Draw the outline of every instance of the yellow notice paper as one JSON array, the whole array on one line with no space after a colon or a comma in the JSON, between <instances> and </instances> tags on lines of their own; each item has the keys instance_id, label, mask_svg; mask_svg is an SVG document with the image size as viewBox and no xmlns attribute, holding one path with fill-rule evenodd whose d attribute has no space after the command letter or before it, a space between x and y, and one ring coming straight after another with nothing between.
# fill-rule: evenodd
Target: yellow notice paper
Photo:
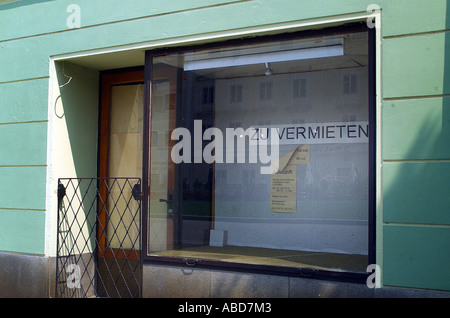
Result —
<instances>
[{"instance_id":1,"label":"yellow notice paper","mask_svg":"<svg viewBox=\"0 0 450 318\"><path fill-rule=\"evenodd\" d=\"M297 165L305 165L309 164L309 152L310 150L309 145L303 145L297 147L285 155L279 158L278 163L278 169L275 173L271 174L270 200L271 212L296 212L297 192L296 186L297 184Z\"/></svg>"},{"instance_id":2,"label":"yellow notice paper","mask_svg":"<svg viewBox=\"0 0 450 318\"><path fill-rule=\"evenodd\" d=\"M296 212L296 193L297 175L296 170L297 170L295 165L285 166L285 170L271 175L270 202L272 212Z\"/></svg>"}]
</instances>

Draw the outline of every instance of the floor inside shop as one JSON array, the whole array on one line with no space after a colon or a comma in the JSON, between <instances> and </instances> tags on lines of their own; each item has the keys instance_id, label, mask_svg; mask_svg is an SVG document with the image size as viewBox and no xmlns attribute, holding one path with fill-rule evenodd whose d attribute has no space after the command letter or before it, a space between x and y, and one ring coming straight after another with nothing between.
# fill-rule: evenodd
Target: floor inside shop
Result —
<instances>
[{"instance_id":1,"label":"floor inside shop","mask_svg":"<svg viewBox=\"0 0 450 318\"><path fill-rule=\"evenodd\" d=\"M329 270L359 272L365 272L368 264L368 255L348 254L321 252L286 250L252 247L230 246L219 247L209 246L202 246L161 252L151 253L151 255L157 256L178 257L200 259L210 259L228 262L261 265L267 265L280 266L310 268Z\"/></svg>"}]
</instances>

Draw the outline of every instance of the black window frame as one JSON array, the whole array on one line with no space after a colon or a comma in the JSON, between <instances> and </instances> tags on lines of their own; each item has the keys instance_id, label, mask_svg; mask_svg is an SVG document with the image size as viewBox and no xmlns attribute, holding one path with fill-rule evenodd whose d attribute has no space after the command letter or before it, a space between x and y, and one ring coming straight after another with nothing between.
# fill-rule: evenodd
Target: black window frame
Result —
<instances>
[{"instance_id":1,"label":"black window frame","mask_svg":"<svg viewBox=\"0 0 450 318\"><path fill-rule=\"evenodd\" d=\"M275 275L311 278L358 283L366 283L367 278L370 273L316 269L307 267L302 268L281 266L227 262L215 259L194 259L183 257L172 257L147 255L148 235L149 182L150 160L151 100L153 58L162 55L187 52L187 51L255 44L284 40L344 34L360 32L368 32L368 88L369 138L368 165L369 163L368 224L368 265L376 263L376 119L376 35L375 28L368 27L365 21L361 21L315 30L308 30L272 35L254 36L211 43L194 45L152 49L145 52L145 65L144 69L145 79L144 97L143 160L142 190L143 194L142 207L142 254L143 264L161 265L199 268Z\"/></svg>"}]
</instances>

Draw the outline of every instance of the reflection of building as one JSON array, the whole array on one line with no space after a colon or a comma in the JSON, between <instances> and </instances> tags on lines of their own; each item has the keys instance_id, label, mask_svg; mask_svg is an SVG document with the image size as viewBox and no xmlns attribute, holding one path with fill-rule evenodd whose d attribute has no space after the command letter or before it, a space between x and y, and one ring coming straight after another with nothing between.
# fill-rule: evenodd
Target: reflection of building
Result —
<instances>
[{"instance_id":1,"label":"reflection of building","mask_svg":"<svg viewBox=\"0 0 450 318\"><path fill-rule=\"evenodd\" d=\"M105 0L96 15L94 5L85 1L69 8L79 9L79 28L67 22L77 18L63 1L0 1L0 19L6 27L0 35L0 150L0 296L54 297L56 272L66 268L55 269L59 241L69 226L76 231L61 257L83 255L91 273L103 258L121 265L131 249L139 272L140 296L252 297L325 296L348 296L437 295L450 289L448 168L449 60L448 52L449 2L438 0L427 6L423 0L411 0L405 5L379 0L374 20L384 19L382 24L368 29L367 18L373 12L357 1L316 3L282 0L275 9L270 1L204 1L149 5L143 2L110 6ZM306 127L311 124L369 122L369 143L311 143L310 162L296 167L296 208L293 213L275 213L270 210L271 177L259 174L260 163L175 165L170 161L171 133L175 127L184 127L193 133L195 119L203 119L201 133L214 126L220 129L279 126ZM104 198L103 188L90 188L95 182L73 181L74 187L58 192L58 178L95 178L115 175L142 179L112 190L106 204L122 212L142 208L143 220L117 215L106 220L99 202ZM267 57L299 49L336 48L343 44L342 56L295 58L237 66L236 56ZM375 291L365 286L365 265L376 262L383 270ZM337 260L357 251L353 259L364 267L345 267L345 275L334 275ZM58 212L76 202L77 217L69 218L66 224L58 221ZM140 101L136 103L118 102L118 109L104 100L126 97L126 90ZM193 67L213 58L229 63L207 69ZM98 230L105 225L107 235L86 235L90 229ZM285 154L298 144L281 144L279 154ZM111 83L106 80L119 74L135 74ZM143 245L135 252L136 237L143 238ZM348 273L356 284L347 289ZM327 261L317 261L321 253L327 253ZM76 252L73 248L77 240L83 243ZM181 274L187 265L193 275ZM239 279L240 289L229 284ZM111 131L105 133L104 127L111 123ZM121 90L118 98L110 92ZM197 281L193 290L190 277ZM148 91L151 72L151 97ZM193 62L189 71L185 62Z\"/></svg>"}]
</instances>

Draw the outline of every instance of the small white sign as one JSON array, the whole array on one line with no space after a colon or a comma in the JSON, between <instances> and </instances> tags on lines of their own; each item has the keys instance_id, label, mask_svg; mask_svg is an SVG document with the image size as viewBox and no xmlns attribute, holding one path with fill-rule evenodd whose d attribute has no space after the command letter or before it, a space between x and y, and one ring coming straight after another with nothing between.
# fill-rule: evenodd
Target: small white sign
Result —
<instances>
[{"instance_id":1,"label":"small white sign","mask_svg":"<svg viewBox=\"0 0 450 318\"><path fill-rule=\"evenodd\" d=\"M368 122L360 121L358 122L343 122L321 123L296 124L288 125L273 125L265 127L255 127L249 128L255 131L249 135L252 142L269 137L269 145L274 136L270 136L271 132L276 131L278 140L280 145L287 144L317 144L340 143L368 143L369 131L369 126Z\"/></svg>"}]
</instances>

